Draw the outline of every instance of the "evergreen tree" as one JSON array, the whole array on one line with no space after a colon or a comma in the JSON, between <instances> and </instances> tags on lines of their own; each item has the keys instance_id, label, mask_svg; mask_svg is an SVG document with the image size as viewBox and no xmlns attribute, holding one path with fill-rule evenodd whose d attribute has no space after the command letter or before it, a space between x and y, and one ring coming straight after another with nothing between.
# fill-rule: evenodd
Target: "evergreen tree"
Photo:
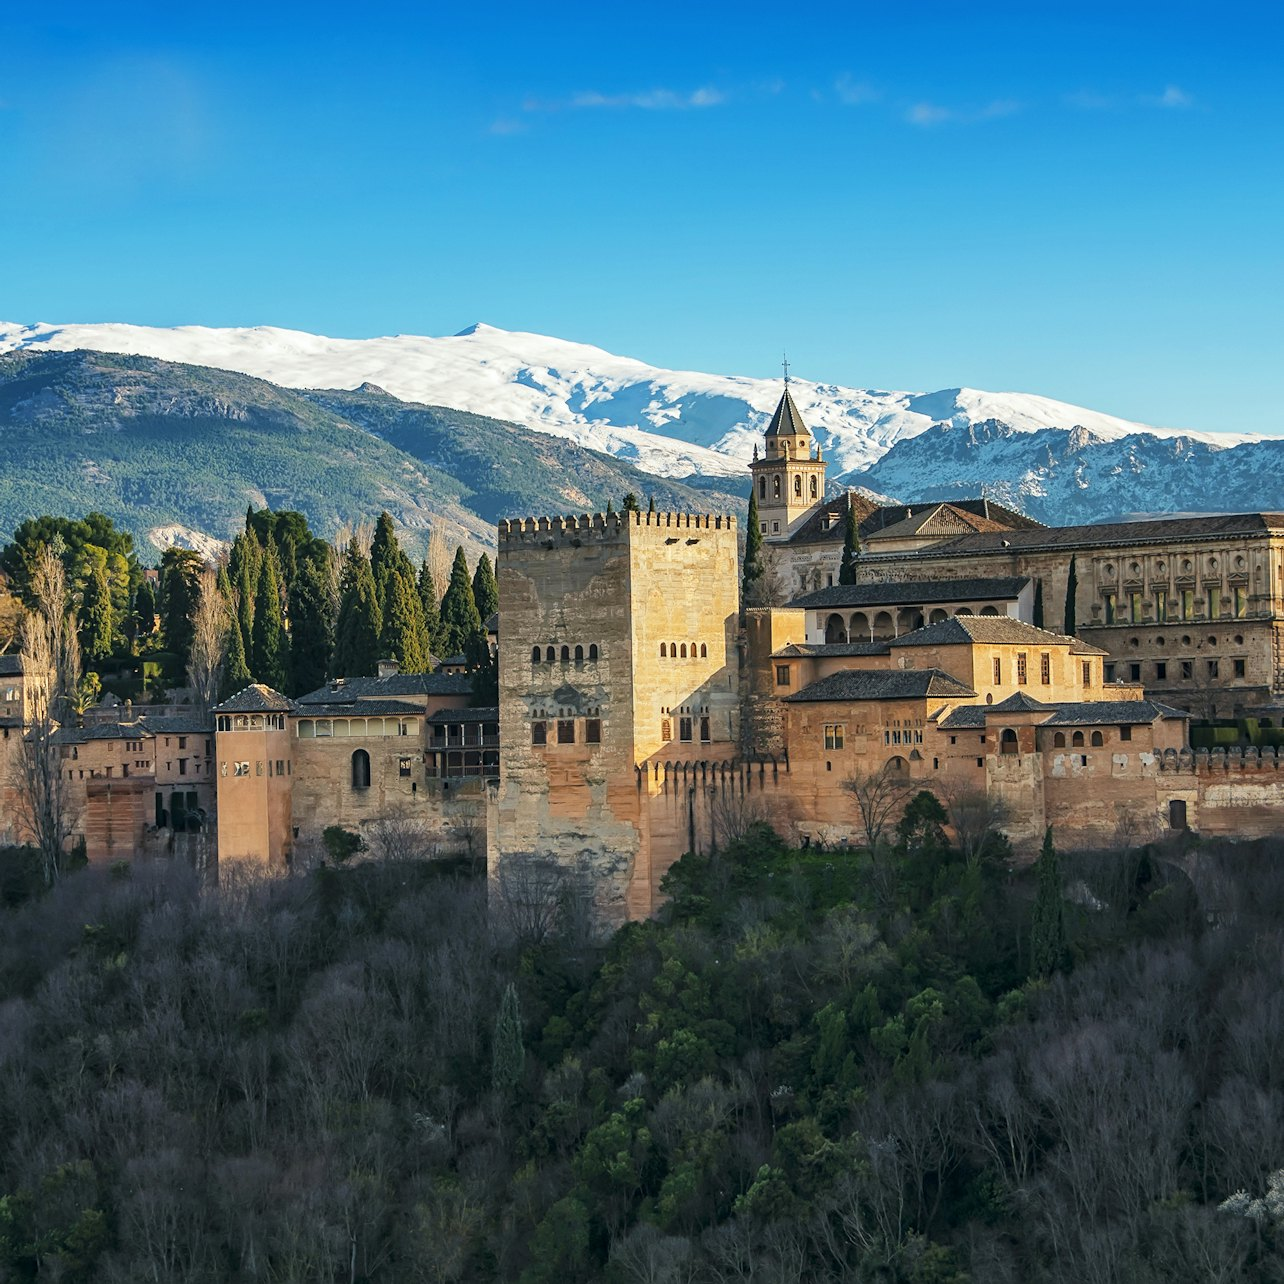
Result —
<instances>
[{"instance_id":1,"label":"evergreen tree","mask_svg":"<svg viewBox=\"0 0 1284 1284\"><path fill-rule=\"evenodd\" d=\"M614 513L614 508L612 499L608 497L605 511L606 515L610 515Z\"/></svg>"},{"instance_id":2,"label":"evergreen tree","mask_svg":"<svg viewBox=\"0 0 1284 1284\"><path fill-rule=\"evenodd\" d=\"M139 638L148 638L155 632L157 621L155 594L148 580L143 580L136 591L134 612L137 624Z\"/></svg>"},{"instance_id":3,"label":"evergreen tree","mask_svg":"<svg viewBox=\"0 0 1284 1284\"><path fill-rule=\"evenodd\" d=\"M656 510L655 505L654 496L650 495L648 498L648 513L654 514Z\"/></svg>"},{"instance_id":4,"label":"evergreen tree","mask_svg":"<svg viewBox=\"0 0 1284 1284\"><path fill-rule=\"evenodd\" d=\"M1077 626L1076 611L1077 583L1077 568L1076 559L1072 554L1068 570L1064 616L1064 634L1071 636L1075 635Z\"/></svg>"},{"instance_id":5,"label":"evergreen tree","mask_svg":"<svg viewBox=\"0 0 1284 1284\"><path fill-rule=\"evenodd\" d=\"M427 558L424 558L418 578L418 591L423 611L425 632L430 653L439 654L438 638L440 633L440 611L435 582Z\"/></svg>"},{"instance_id":6,"label":"evergreen tree","mask_svg":"<svg viewBox=\"0 0 1284 1284\"><path fill-rule=\"evenodd\" d=\"M477 563L472 582L475 603L483 625L498 609L499 603L497 582L488 555L483 551Z\"/></svg>"},{"instance_id":7,"label":"evergreen tree","mask_svg":"<svg viewBox=\"0 0 1284 1284\"><path fill-rule=\"evenodd\" d=\"M524 1070L525 1056L519 1000L515 986L510 982L505 989L496 1019L492 1043L492 1085L499 1098L509 1100L521 1081Z\"/></svg>"},{"instance_id":8,"label":"evergreen tree","mask_svg":"<svg viewBox=\"0 0 1284 1284\"><path fill-rule=\"evenodd\" d=\"M379 657L396 658L402 671L410 673L423 673L429 668L429 649L423 623L423 611L415 583L394 569L388 576L382 614L382 628L379 641Z\"/></svg>"},{"instance_id":9,"label":"evergreen tree","mask_svg":"<svg viewBox=\"0 0 1284 1284\"><path fill-rule=\"evenodd\" d=\"M340 579L342 593L335 631L335 642L331 671L333 677L350 677L373 676L376 671L382 622L370 562L354 542L349 545Z\"/></svg>"},{"instance_id":10,"label":"evergreen tree","mask_svg":"<svg viewBox=\"0 0 1284 1284\"><path fill-rule=\"evenodd\" d=\"M762 561L762 537L756 491L751 491L747 519L741 593L742 609L755 603L757 586L764 572Z\"/></svg>"},{"instance_id":11,"label":"evergreen tree","mask_svg":"<svg viewBox=\"0 0 1284 1284\"><path fill-rule=\"evenodd\" d=\"M327 567L320 565L311 557L301 561L290 598L290 669L288 694L298 697L325 684L334 645L334 617L332 613Z\"/></svg>"},{"instance_id":12,"label":"evergreen tree","mask_svg":"<svg viewBox=\"0 0 1284 1284\"><path fill-rule=\"evenodd\" d=\"M391 516L385 511L379 515L371 545L370 564L380 608L384 609L390 576L398 569L402 554Z\"/></svg>"},{"instance_id":13,"label":"evergreen tree","mask_svg":"<svg viewBox=\"0 0 1284 1284\"><path fill-rule=\"evenodd\" d=\"M220 701L227 700L250 684L253 679L248 669L241 631L238 623L234 618L229 625L227 649L218 697Z\"/></svg>"},{"instance_id":14,"label":"evergreen tree","mask_svg":"<svg viewBox=\"0 0 1284 1284\"><path fill-rule=\"evenodd\" d=\"M457 547L452 569L450 582L441 602L441 626L439 644L443 658L462 653L467 655L482 630L482 623L477 607L464 553L462 547Z\"/></svg>"},{"instance_id":15,"label":"evergreen tree","mask_svg":"<svg viewBox=\"0 0 1284 1284\"><path fill-rule=\"evenodd\" d=\"M233 591L229 599L235 603L237 622L242 634L243 651L247 657L252 653L254 605L256 601L263 560L263 550L252 528L237 536L233 541L229 557L228 576Z\"/></svg>"},{"instance_id":16,"label":"evergreen tree","mask_svg":"<svg viewBox=\"0 0 1284 1284\"><path fill-rule=\"evenodd\" d=\"M282 590L278 558L274 547L269 547L264 557L254 606L253 641L250 664L255 680L279 691L286 686L289 669L289 640L285 630L282 605Z\"/></svg>"},{"instance_id":17,"label":"evergreen tree","mask_svg":"<svg viewBox=\"0 0 1284 1284\"><path fill-rule=\"evenodd\" d=\"M94 557L90 561L79 613L80 644L83 656L91 660L101 660L111 655L114 624L111 596L104 562Z\"/></svg>"},{"instance_id":18,"label":"evergreen tree","mask_svg":"<svg viewBox=\"0 0 1284 1284\"><path fill-rule=\"evenodd\" d=\"M639 511L639 502L637 494L632 491L628 491L624 497L623 502L623 512L635 512Z\"/></svg>"},{"instance_id":19,"label":"evergreen tree","mask_svg":"<svg viewBox=\"0 0 1284 1284\"><path fill-rule=\"evenodd\" d=\"M1033 623L1036 628L1045 628L1044 617L1043 582L1040 578L1035 580L1035 589L1033 607Z\"/></svg>"},{"instance_id":20,"label":"evergreen tree","mask_svg":"<svg viewBox=\"0 0 1284 1284\"><path fill-rule=\"evenodd\" d=\"M849 494L845 521L843 550L839 574L839 584L850 585L856 583L856 569L861 550L859 531L859 523L852 495Z\"/></svg>"},{"instance_id":21,"label":"evergreen tree","mask_svg":"<svg viewBox=\"0 0 1284 1284\"><path fill-rule=\"evenodd\" d=\"M1052 829L1047 827L1040 856L1036 864L1037 890L1032 919L1030 941L1030 975L1045 977L1063 966L1066 954L1066 940L1059 864L1053 840Z\"/></svg>"},{"instance_id":22,"label":"evergreen tree","mask_svg":"<svg viewBox=\"0 0 1284 1284\"><path fill-rule=\"evenodd\" d=\"M198 582L201 566L200 556L193 550L170 548L164 554L161 561L161 624L165 647L176 656L180 671L185 671L188 664L192 637L191 615L199 593Z\"/></svg>"}]
</instances>

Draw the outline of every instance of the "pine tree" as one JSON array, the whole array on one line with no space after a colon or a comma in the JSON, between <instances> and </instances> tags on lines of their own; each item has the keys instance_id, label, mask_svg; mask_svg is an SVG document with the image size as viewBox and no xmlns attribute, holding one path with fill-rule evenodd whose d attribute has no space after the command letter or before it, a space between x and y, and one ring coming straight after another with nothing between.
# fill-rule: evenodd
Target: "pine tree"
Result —
<instances>
[{"instance_id":1,"label":"pine tree","mask_svg":"<svg viewBox=\"0 0 1284 1284\"><path fill-rule=\"evenodd\" d=\"M428 561L426 557L422 564L418 579L418 592L423 610L425 634L428 640L428 647L431 654L439 654L438 638L440 633L440 611L435 582Z\"/></svg>"},{"instance_id":2,"label":"pine tree","mask_svg":"<svg viewBox=\"0 0 1284 1284\"><path fill-rule=\"evenodd\" d=\"M331 667L332 677L349 677L374 676L376 671L379 639L382 629L382 616L378 605L373 577L369 561L353 542L348 548L340 581L342 594L335 630L335 646Z\"/></svg>"},{"instance_id":3,"label":"pine tree","mask_svg":"<svg viewBox=\"0 0 1284 1284\"><path fill-rule=\"evenodd\" d=\"M483 625L498 609L499 603L497 582L488 556L484 551L479 558L472 582L475 603Z\"/></svg>"},{"instance_id":4,"label":"pine tree","mask_svg":"<svg viewBox=\"0 0 1284 1284\"><path fill-rule=\"evenodd\" d=\"M282 605L282 590L278 558L274 547L269 547L264 557L254 605L253 639L250 666L256 680L276 690L283 690L287 682L289 663L289 640L285 630Z\"/></svg>"},{"instance_id":5,"label":"pine tree","mask_svg":"<svg viewBox=\"0 0 1284 1284\"><path fill-rule=\"evenodd\" d=\"M845 521L843 550L839 574L839 584L855 585L857 565L861 550L859 531L859 523L852 495L849 494Z\"/></svg>"},{"instance_id":6,"label":"pine tree","mask_svg":"<svg viewBox=\"0 0 1284 1284\"><path fill-rule=\"evenodd\" d=\"M1077 569L1076 558L1072 555L1069 566L1066 591L1064 617L1064 635L1075 636L1077 626L1076 611L1077 583Z\"/></svg>"},{"instance_id":7,"label":"pine tree","mask_svg":"<svg viewBox=\"0 0 1284 1284\"><path fill-rule=\"evenodd\" d=\"M334 626L327 569L311 558L305 558L300 562L290 600L290 666L288 694L296 696L315 690L325 683L334 645Z\"/></svg>"},{"instance_id":8,"label":"pine tree","mask_svg":"<svg viewBox=\"0 0 1284 1284\"><path fill-rule=\"evenodd\" d=\"M482 633L482 622L477 607L463 549L458 546L453 563L450 582L441 602L441 628L439 644L443 658L461 653L467 655L471 646L475 646L477 636Z\"/></svg>"},{"instance_id":9,"label":"pine tree","mask_svg":"<svg viewBox=\"0 0 1284 1284\"><path fill-rule=\"evenodd\" d=\"M639 502L637 494L632 491L628 491L623 499L623 512L635 512L639 511Z\"/></svg>"},{"instance_id":10,"label":"pine tree","mask_svg":"<svg viewBox=\"0 0 1284 1284\"><path fill-rule=\"evenodd\" d=\"M402 672L421 673L429 668L429 651L423 624L423 613L416 586L405 575L394 569L388 575L382 614L382 627L379 643L380 657L397 659Z\"/></svg>"},{"instance_id":11,"label":"pine tree","mask_svg":"<svg viewBox=\"0 0 1284 1284\"><path fill-rule=\"evenodd\" d=\"M492 1087L503 1100L509 1100L523 1078L525 1058L519 1000L515 986L510 982L505 989L496 1019L492 1043Z\"/></svg>"},{"instance_id":12,"label":"pine tree","mask_svg":"<svg viewBox=\"0 0 1284 1284\"><path fill-rule=\"evenodd\" d=\"M746 532L741 594L742 609L755 604L759 582L763 574L762 555L762 538L756 492L751 490L746 526Z\"/></svg>"},{"instance_id":13,"label":"pine tree","mask_svg":"<svg viewBox=\"0 0 1284 1284\"><path fill-rule=\"evenodd\" d=\"M1046 977L1063 966L1066 954L1066 941L1059 864L1053 840L1052 829L1047 827L1040 856L1036 864L1037 890L1032 919L1030 941L1030 973L1034 976Z\"/></svg>"},{"instance_id":14,"label":"pine tree","mask_svg":"<svg viewBox=\"0 0 1284 1284\"><path fill-rule=\"evenodd\" d=\"M81 653L90 660L101 660L111 655L114 624L111 597L104 563L95 558L91 560L83 593L79 615Z\"/></svg>"},{"instance_id":15,"label":"pine tree","mask_svg":"<svg viewBox=\"0 0 1284 1284\"><path fill-rule=\"evenodd\" d=\"M219 692L219 701L227 700L250 684L253 679L248 669L241 631L238 623L233 619L229 625L227 649Z\"/></svg>"}]
</instances>

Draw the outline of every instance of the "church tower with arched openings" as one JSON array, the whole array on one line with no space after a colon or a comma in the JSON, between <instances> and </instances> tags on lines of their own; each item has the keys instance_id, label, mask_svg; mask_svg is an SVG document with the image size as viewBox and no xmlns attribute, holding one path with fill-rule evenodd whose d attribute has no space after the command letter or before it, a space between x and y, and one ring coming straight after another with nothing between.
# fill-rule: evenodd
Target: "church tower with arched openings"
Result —
<instances>
[{"instance_id":1,"label":"church tower with arched openings","mask_svg":"<svg viewBox=\"0 0 1284 1284\"><path fill-rule=\"evenodd\" d=\"M786 372L784 390L765 435L765 452L760 458L756 446L751 468L762 535L766 541L784 541L824 499L826 466L818 444L813 457L811 436L792 397Z\"/></svg>"}]
</instances>

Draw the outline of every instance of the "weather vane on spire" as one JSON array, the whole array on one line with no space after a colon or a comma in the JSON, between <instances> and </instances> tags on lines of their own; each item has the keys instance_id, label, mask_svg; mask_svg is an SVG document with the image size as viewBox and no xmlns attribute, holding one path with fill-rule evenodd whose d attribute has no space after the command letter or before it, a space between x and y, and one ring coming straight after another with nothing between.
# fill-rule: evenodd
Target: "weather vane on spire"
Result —
<instances>
[{"instance_id":1,"label":"weather vane on spire","mask_svg":"<svg viewBox=\"0 0 1284 1284\"><path fill-rule=\"evenodd\" d=\"M784 374L784 382L786 386L789 384L789 363L787 358L787 354L782 354L782 362Z\"/></svg>"}]
</instances>

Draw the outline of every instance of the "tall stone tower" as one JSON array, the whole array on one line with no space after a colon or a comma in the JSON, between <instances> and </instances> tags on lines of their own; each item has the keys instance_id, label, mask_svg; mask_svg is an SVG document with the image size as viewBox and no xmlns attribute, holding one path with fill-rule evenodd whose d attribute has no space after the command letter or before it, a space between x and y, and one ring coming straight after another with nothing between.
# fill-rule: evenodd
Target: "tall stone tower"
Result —
<instances>
[{"instance_id":1,"label":"tall stone tower","mask_svg":"<svg viewBox=\"0 0 1284 1284\"><path fill-rule=\"evenodd\" d=\"M762 533L767 541L783 541L794 531L812 509L824 499L826 466L818 446L813 458L811 436L794 402L786 379L783 394L765 434L765 452L761 458L756 451L751 466Z\"/></svg>"},{"instance_id":2,"label":"tall stone tower","mask_svg":"<svg viewBox=\"0 0 1284 1284\"><path fill-rule=\"evenodd\" d=\"M217 762L218 844L220 865L248 861L278 871L286 866L292 843L292 779L291 742L286 715L295 707L288 698L262 684L253 684L216 707L215 749Z\"/></svg>"},{"instance_id":3,"label":"tall stone tower","mask_svg":"<svg viewBox=\"0 0 1284 1284\"><path fill-rule=\"evenodd\" d=\"M522 858L558 862L591 890L599 921L610 923L648 916L660 901L659 881L671 862L691 845L691 795L670 785L704 776L733 757L738 740L737 563L735 518L667 513L626 512L581 517L514 520L499 523L497 564L503 641L500 651L500 778L489 852L493 875Z\"/></svg>"}]
</instances>

